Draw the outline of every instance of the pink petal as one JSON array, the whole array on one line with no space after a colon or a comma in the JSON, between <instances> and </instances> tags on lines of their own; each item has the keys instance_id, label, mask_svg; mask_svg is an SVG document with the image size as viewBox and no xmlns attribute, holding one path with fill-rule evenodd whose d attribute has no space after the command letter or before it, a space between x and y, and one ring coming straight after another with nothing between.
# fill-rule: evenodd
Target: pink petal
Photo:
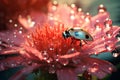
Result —
<instances>
[{"instance_id":1,"label":"pink petal","mask_svg":"<svg viewBox=\"0 0 120 80\"><path fill-rule=\"evenodd\" d=\"M110 63L106 61L95 58L85 57L80 57L81 62L80 62L75 70L77 74L79 73L80 74L84 72L82 71L86 71L86 70L93 75L94 75L101 79L102 78L104 78L107 74L111 74L112 72L116 70L116 68Z\"/></svg>"},{"instance_id":2,"label":"pink petal","mask_svg":"<svg viewBox=\"0 0 120 80\"><path fill-rule=\"evenodd\" d=\"M25 80L26 76L33 72L35 70L41 66L37 64L32 64L34 65L28 66L19 71L8 80Z\"/></svg>"},{"instance_id":3,"label":"pink petal","mask_svg":"<svg viewBox=\"0 0 120 80\"><path fill-rule=\"evenodd\" d=\"M57 71L57 74L58 80L78 80L77 76L74 71L75 70L69 69L65 68L67 69L62 69Z\"/></svg>"},{"instance_id":4,"label":"pink petal","mask_svg":"<svg viewBox=\"0 0 120 80\"><path fill-rule=\"evenodd\" d=\"M5 70L9 68L14 68L15 67L22 66L24 62L24 66L26 64L27 65L28 64L27 61L25 63L25 59L24 59L20 56L13 56L15 57L8 55L8 58L7 55L1 55L0 57L4 59L0 59L0 71L1 71Z\"/></svg>"},{"instance_id":5,"label":"pink petal","mask_svg":"<svg viewBox=\"0 0 120 80\"><path fill-rule=\"evenodd\" d=\"M24 42L23 34L20 33L16 30L11 30L13 31L8 31L0 32L0 40L5 42L9 44L10 46L10 44L15 45L19 45Z\"/></svg>"}]
</instances>

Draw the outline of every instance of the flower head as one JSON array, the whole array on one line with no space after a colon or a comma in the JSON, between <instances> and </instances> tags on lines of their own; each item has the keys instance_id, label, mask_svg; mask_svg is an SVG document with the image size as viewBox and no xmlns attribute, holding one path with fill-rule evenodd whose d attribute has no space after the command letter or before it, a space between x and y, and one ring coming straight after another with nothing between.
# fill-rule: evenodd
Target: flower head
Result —
<instances>
[{"instance_id":1,"label":"flower head","mask_svg":"<svg viewBox=\"0 0 120 80\"><path fill-rule=\"evenodd\" d=\"M115 71L115 67L110 63L106 61L90 57L92 55L101 54L99 53L107 51L111 52L115 48L115 44L118 40L115 38L118 33L119 29L120 28L116 26L112 26L112 21L109 17L109 15L104 6L100 6L98 12L97 16L91 17L90 13L84 14L79 8L77 12L77 8L73 5L69 7L65 5L64 6L60 6L55 3L49 6L48 18L45 23L49 23L46 25L40 25L33 28L35 30L30 30L30 28L27 34L23 33L22 35L24 39L22 43L18 45L13 45L13 47L8 47L7 50L1 50L1 55L3 55L17 53L19 56L12 58L11 57L3 59L0 62L0 70L3 70L9 67L14 67L22 65L26 66L14 76L10 78L12 79L10 80L20 80L20 79L25 77L25 75L30 73L34 70L41 68L41 69L49 72L50 73L56 73L58 78L58 80L78 80L77 75L80 74L87 72L92 75L94 75L101 79L105 77L106 75L112 73L110 72ZM78 39L75 39L72 37L65 39L62 35L62 33L70 27L74 28L77 27L84 30L88 33L93 37L93 41L86 41ZM1 45L7 47L3 44L7 44L2 42L1 41ZM10 65L6 67L6 63ZM82 46L79 44L82 43Z\"/></svg>"}]
</instances>

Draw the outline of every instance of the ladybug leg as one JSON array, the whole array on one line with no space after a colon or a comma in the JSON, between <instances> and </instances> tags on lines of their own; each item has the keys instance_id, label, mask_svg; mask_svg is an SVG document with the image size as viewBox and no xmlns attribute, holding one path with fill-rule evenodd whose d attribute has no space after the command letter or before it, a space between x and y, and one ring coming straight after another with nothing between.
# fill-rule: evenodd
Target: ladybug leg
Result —
<instances>
[{"instance_id":1,"label":"ladybug leg","mask_svg":"<svg viewBox=\"0 0 120 80\"><path fill-rule=\"evenodd\" d=\"M71 44L74 44L75 42L75 38L71 38Z\"/></svg>"},{"instance_id":2,"label":"ladybug leg","mask_svg":"<svg viewBox=\"0 0 120 80\"><path fill-rule=\"evenodd\" d=\"M82 41L80 39L80 44L79 44L81 48L82 46Z\"/></svg>"},{"instance_id":3,"label":"ladybug leg","mask_svg":"<svg viewBox=\"0 0 120 80\"><path fill-rule=\"evenodd\" d=\"M84 44L87 44L87 41L83 40Z\"/></svg>"}]
</instances>

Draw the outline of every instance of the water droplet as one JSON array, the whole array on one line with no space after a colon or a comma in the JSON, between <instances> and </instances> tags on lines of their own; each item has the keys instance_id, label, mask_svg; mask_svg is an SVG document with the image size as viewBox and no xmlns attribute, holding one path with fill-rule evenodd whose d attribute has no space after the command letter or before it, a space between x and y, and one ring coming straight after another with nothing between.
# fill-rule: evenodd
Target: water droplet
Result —
<instances>
[{"instance_id":1,"label":"water droplet","mask_svg":"<svg viewBox=\"0 0 120 80\"><path fill-rule=\"evenodd\" d=\"M2 44L2 41L0 41L0 44Z\"/></svg>"},{"instance_id":2,"label":"water droplet","mask_svg":"<svg viewBox=\"0 0 120 80\"><path fill-rule=\"evenodd\" d=\"M27 38L30 38L30 35L27 35Z\"/></svg>"},{"instance_id":3,"label":"water droplet","mask_svg":"<svg viewBox=\"0 0 120 80\"><path fill-rule=\"evenodd\" d=\"M17 64L20 65L22 63L19 61L17 61Z\"/></svg>"},{"instance_id":4,"label":"water droplet","mask_svg":"<svg viewBox=\"0 0 120 80\"><path fill-rule=\"evenodd\" d=\"M5 70L5 66L4 68L3 64L0 64L0 71L1 71Z\"/></svg>"},{"instance_id":5,"label":"water droplet","mask_svg":"<svg viewBox=\"0 0 120 80\"><path fill-rule=\"evenodd\" d=\"M58 6L58 2L57 1L53 1L53 5L56 6Z\"/></svg>"},{"instance_id":6,"label":"water droplet","mask_svg":"<svg viewBox=\"0 0 120 80\"><path fill-rule=\"evenodd\" d=\"M112 53L113 57L118 57L119 55L119 53Z\"/></svg>"},{"instance_id":7,"label":"water droplet","mask_svg":"<svg viewBox=\"0 0 120 80\"><path fill-rule=\"evenodd\" d=\"M69 62L69 60L65 58L61 58L60 60L59 58L59 62L63 65L66 66Z\"/></svg>"},{"instance_id":8,"label":"water droplet","mask_svg":"<svg viewBox=\"0 0 120 80\"><path fill-rule=\"evenodd\" d=\"M93 64L91 68L88 69L92 72L94 72L98 71L99 65L98 63L94 62L93 63Z\"/></svg>"},{"instance_id":9,"label":"water droplet","mask_svg":"<svg viewBox=\"0 0 120 80\"><path fill-rule=\"evenodd\" d=\"M9 37L7 40L8 41L10 41Z\"/></svg>"},{"instance_id":10,"label":"water droplet","mask_svg":"<svg viewBox=\"0 0 120 80\"><path fill-rule=\"evenodd\" d=\"M14 24L14 27L18 27L18 25L16 24Z\"/></svg>"},{"instance_id":11,"label":"water droplet","mask_svg":"<svg viewBox=\"0 0 120 80\"><path fill-rule=\"evenodd\" d=\"M54 58L54 60L58 62L59 60L59 55L55 55Z\"/></svg>"},{"instance_id":12,"label":"water droplet","mask_svg":"<svg viewBox=\"0 0 120 80\"><path fill-rule=\"evenodd\" d=\"M68 50L67 54L69 54L77 52L78 51L74 48L72 48Z\"/></svg>"},{"instance_id":13,"label":"water droplet","mask_svg":"<svg viewBox=\"0 0 120 80\"><path fill-rule=\"evenodd\" d=\"M19 34L22 34L22 31L20 29Z\"/></svg>"},{"instance_id":14,"label":"water droplet","mask_svg":"<svg viewBox=\"0 0 120 80\"><path fill-rule=\"evenodd\" d=\"M113 37L112 36L112 32L108 31L107 33L106 31L106 36L109 38Z\"/></svg>"},{"instance_id":15,"label":"water droplet","mask_svg":"<svg viewBox=\"0 0 120 80\"><path fill-rule=\"evenodd\" d=\"M49 48L49 50L54 50L54 48Z\"/></svg>"},{"instance_id":16,"label":"water droplet","mask_svg":"<svg viewBox=\"0 0 120 80\"><path fill-rule=\"evenodd\" d=\"M109 51L111 51L112 50L110 46L109 45L105 45L105 48Z\"/></svg>"},{"instance_id":17,"label":"water droplet","mask_svg":"<svg viewBox=\"0 0 120 80\"><path fill-rule=\"evenodd\" d=\"M98 21L100 20L96 20L96 22L95 27L97 31L98 31L102 30L102 26L100 22Z\"/></svg>"},{"instance_id":18,"label":"water droplet","mask_svg":"<svg viewBox=\"0 0 120 80\"><path fill-rule=\"evenodd\" d=\"M75 4L71 4L71 8L75 8L77 6Z\"/></svg>"},{"instance_id":19,"label":"water droplet","mask_svg":"<svg viewBox=\"0 0 120 80\"><path fill-rule=\"evenodd\" d=\"M78 12L81 13L82 12L82 8L78 8Z\"/></svg>"},{"instance_id":20,"label":"water droplet","mask_svg":"<svg viewBox=\"0 0 120 80\"><path fill-rule=\"evenodd\" d=\"M52 12L53 10L53 12L57 10L58 2L57 1L53 1Z\"/></svg>"},{"instance_id":21,"label":"water droplet","mask_svg":"<svg viewBox=\"0 0 120 80\"><path fill-rule=\"evenodd\" d=\"M14 35L15 38L18 36Z\"/></svg>"},{"instance_id":22,"label":"water droplet","mask_svg":"<svg viewBox=\"0 0 120 80\"><path fill-rule=\"evenodd\" d=\"M91 15L88 13L86 13L85 20L86 22L90 22L91 19Z\"/></svg>"},{"instance_id":23,"label":"water droplet","mask_svg":"<svg viewBox=\"0 0 120 80\"><path fill-rule=\"evenodd\" d=\"M12 23L14 21L11 19L10 18L9 23Z\"/></svg>"},{"instance_id":24,"label":"water droplet","mask_svg":"<svg viewBox=\"0 0 120 80\"><path fill-rule=\"evenodd\" d=\"M47 60L49 57L48 53L46 52L48 51L42 51L41 54L42 55L44 60ZM48 62L49 62L49 61L48 60Z\"/></svg>"},{"instance_id":25,"label":"water droplet","mask_svg":"<svg viewBox=\"0 0 120 80\"><path fill-rule=\"evenodd\" d=\"M82 67L83 72L85 69L86 71L86 66L84 64Z\"/></svg>"},{"instance_id":26,"label":"water droplet","mask_svg":"<svg viewBox=\"0 0 120 80\"><path fill-rule=\"evenodd\" d=\"M106 28L110 28L112 25L112 20L108 18L105 20L105 24Z\"/></svg>"},{"instance_id":27,"label":"water droplet","mask_svg":"<svg viewBox=\"0 0 120 80\"><path fill-rule=\"evenodd\" d=\"M14 63L10 64L12 68L13 67L16 67L16 64L12 64Z\"/></svg>"},{"instance_id":28,"label":"water droplet","mask_svg":"<svg viewBox=\"0 0 120 80\"><path fill-rule=\"evenodd\" d=\"M30 65L32 64L32 61L29 61L27 62L29 66Z\"/></svg>"},{"instance_id":29,"label":"water droplet","mask_svg":"<svg viewBox=\"0 0 120 80\"><path fill-rule=\"evenodd\" d=\"M111 71L113 70L111 67L107 68Z\"/></svg>"},{"instance_id":30,"label":"water droplet","mask_svg":"<svg viewBox=\"0 0 120 80\"><path fill-rule=\"evenodd\" d=\"M24 27L20 27L20 30L24 29L22 28Z\"/></svg>"},{"instance_id":31,"label":"water droplet","mask_svg":"<svg viewBox=\"0 0 120 80\"><path fill-rule=\"evenodd\" d=\"M103 13L107 11L107 10L103 4L99 5L98 9L98 13Z\"/></svg>"}]
</instances>

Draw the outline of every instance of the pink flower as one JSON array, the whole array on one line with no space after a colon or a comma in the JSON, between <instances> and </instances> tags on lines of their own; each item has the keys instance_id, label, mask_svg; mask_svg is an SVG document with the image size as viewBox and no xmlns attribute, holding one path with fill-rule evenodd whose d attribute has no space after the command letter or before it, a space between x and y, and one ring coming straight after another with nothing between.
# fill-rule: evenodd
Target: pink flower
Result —
<instances>
[{"instance_id":1,"label":"pink flower","mask_svg":"<svg viewBox=\"0 0 120 80\"><path fill-rule=\"evenodd\" d=\"M118 26L112 26L112 21L109 17L109 15L104 6L100 6L98 10L98 14L96 16L92 17L89 13L85 14L81 11L81 9L76 10L78 9L73 5L71 5L71 7L64 5L61 6L55 3L49 6L49 8L48 17L45 22L46 23L48 24L44 25L40 25L28 30L28 33L26 33L16 32L16 36L20 38L19 36L22 36L21 39L15 38L12 37L8 38L9 36L6 38L3 36L7 34L0 33L1 39L2 41L0 45L6 48L1 50L1 55L19 54L18 55L20 56L15 57L11 57L5 58L0 60L0 69L1 71L6 69L23 65L25 67L9 79L12 80L23 80L26 76L27 75L35 70L37 70L40 68L44 71L49 71L49 73L56 73L58 78L58 80L78 80L78 79L77 75L80 74L89 73L90 75L94 75L98 77L100 79L104 78L107 74L111 74L114 70L115 72L115 67L110 63L106 61L90 57L92 55L101 54L99 53L108 51L110 52L115 49L115 44L118 40L114 37L118 34L119 28ZM79 45L80 41L78 40L74 40L73 44L71 38L65 39L63 38L62 33L70 27L78 27L86 31L93 37L93 41L82 42L82 46ZM14 45L7 45L7 43L10 44L12 43ZM19 40L23 40L20 43ZM14 42L9 42L10 40Z\"/></svg>"}]
</instances>

